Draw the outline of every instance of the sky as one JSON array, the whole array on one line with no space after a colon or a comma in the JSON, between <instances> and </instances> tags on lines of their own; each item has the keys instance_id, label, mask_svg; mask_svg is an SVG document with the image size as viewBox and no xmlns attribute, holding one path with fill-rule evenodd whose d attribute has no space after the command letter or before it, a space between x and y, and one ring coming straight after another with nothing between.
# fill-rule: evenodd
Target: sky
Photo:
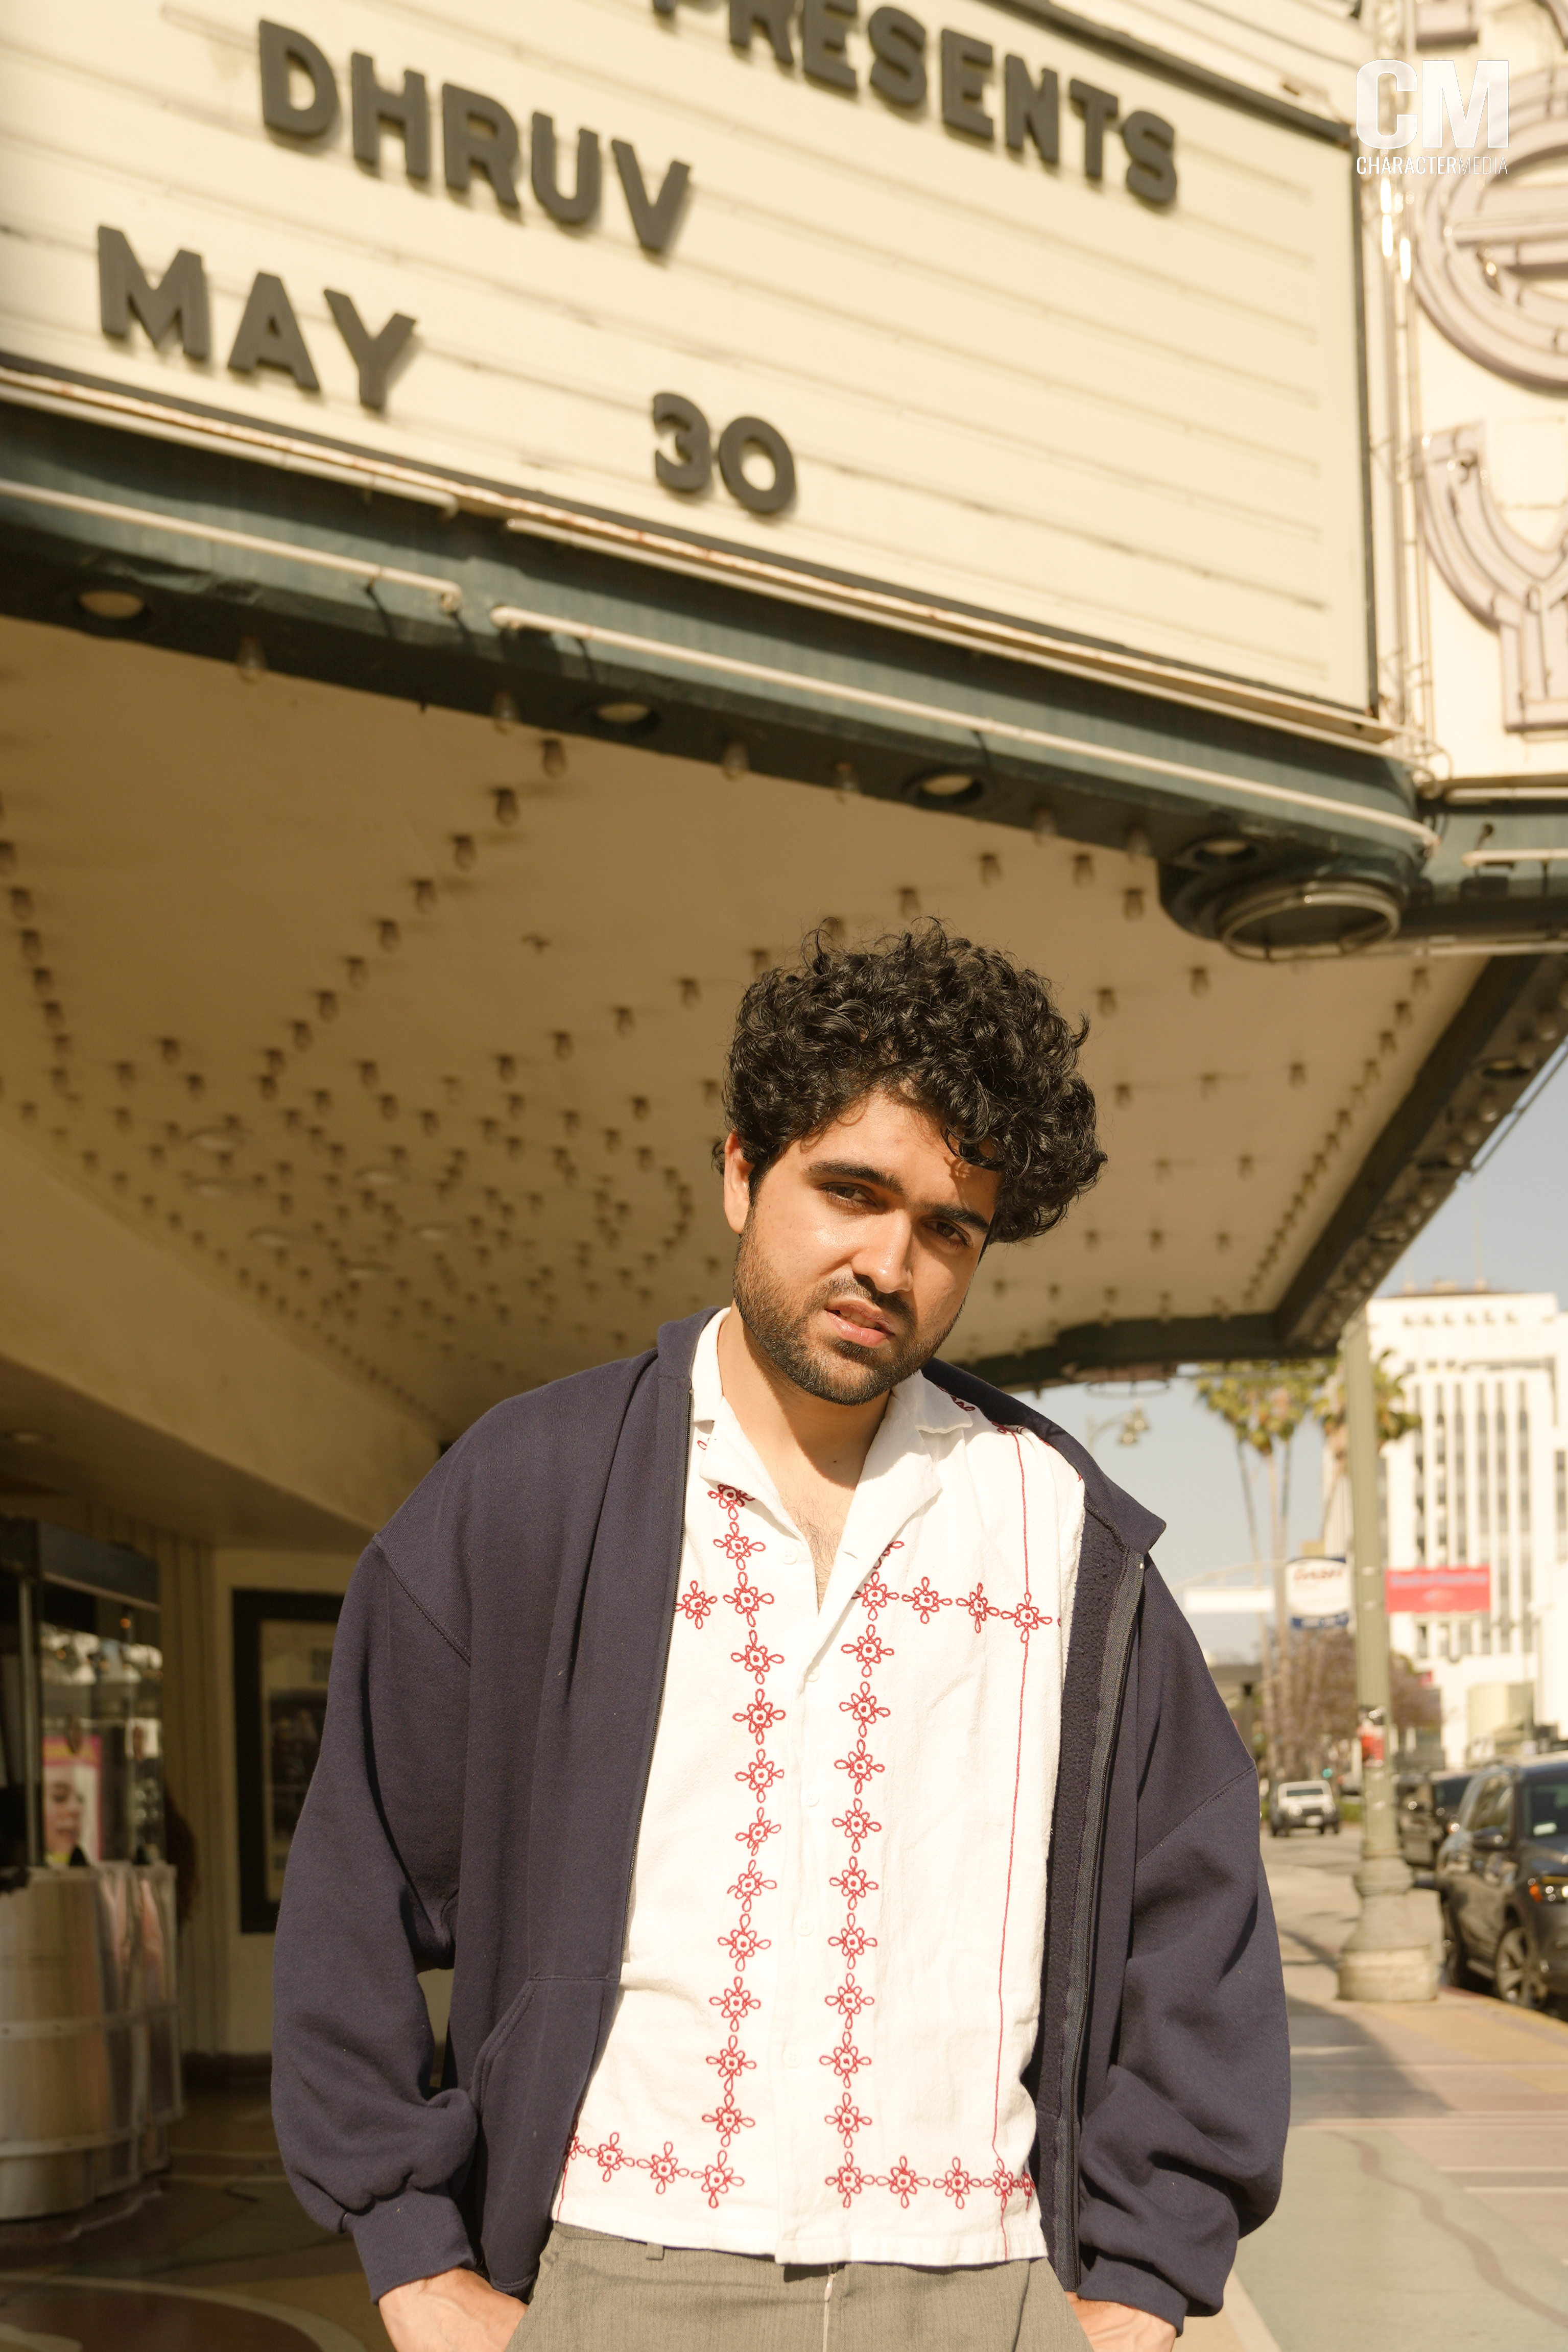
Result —
<instances>
[{"instance_id":1,"label":"sky","mask_svg":"<svg viewBox=\"0 0 1568 2352\"><path fill-rule=\"evenodd\" d=\"M1563 1063L1514 1123L1492 1140L1475 1173L1465 1176L1381 1287L1384 1297L1442 1278L1468 1286L1482 1278L1493 1288L1550 1291L1568 1302L1568 1062ZM1158 1393L1141 1392L1136 1401L1151 1427L1134 1446L1120 1444L1114 1423L1099 1437L1095 1452L1108 1475L1166 1520L1167 1529L1153 1556L1171 1583L1247 1561L1252 1556L1234 1442L1225 1425L1199 1405L1189 1381L1178 1379ZM1290 1549L1321 1532L1321 1444L1315 1424L1308 1424L1293 1441ZM1091 1425L1124 1417L1131 1402L1124 1389L1059 1387L1043 1392L1039 1408L1081 1440L1089 1438ZM1258 1655L1258 1619L1252 1616L1203 1616L1195 1623L1205 1650L1215 1658ZM1267 1526L1261 1477L1258 1502L1260 1529Z\"/></svg>"}]
</instances>

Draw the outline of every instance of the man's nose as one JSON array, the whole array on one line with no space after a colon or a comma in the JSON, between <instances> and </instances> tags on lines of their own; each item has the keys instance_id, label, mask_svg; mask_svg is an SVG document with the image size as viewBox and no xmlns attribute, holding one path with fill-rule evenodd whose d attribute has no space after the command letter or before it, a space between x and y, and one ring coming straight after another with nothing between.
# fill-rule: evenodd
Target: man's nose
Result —
<instances>
[{"instance_id":1,"label":"man's nose","mask_svg":"<svg viewBox=\"0 0 1568 2352\"><path fill-rule=\"evenodd\" d=\"M852 1261L854 1271L886 1296L909 1290L912 1277L912 1223L906 1214L893 1213L869 1222L862 1230Z\"/></svg>"}]
</instances>

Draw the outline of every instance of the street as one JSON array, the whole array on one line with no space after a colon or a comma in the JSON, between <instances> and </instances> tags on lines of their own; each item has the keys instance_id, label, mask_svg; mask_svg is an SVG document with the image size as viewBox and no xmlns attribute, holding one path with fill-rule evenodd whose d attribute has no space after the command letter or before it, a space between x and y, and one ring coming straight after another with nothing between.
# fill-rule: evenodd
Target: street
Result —
<instances>
[{"instance_id":1,"label":"street","mask_svg":"<svg viewBox=\"0 0 1568 2352\"><path fill-rule=\"evenodd\" d=\"M1331 1962L1355 1919L1359 1833L1348 1830L1338 1838L1264 1839L1265 1862L1279 1919L1290 2017L1295 2097L1283 2200L1273 2221L1244 2243L1222 2316L1189 2323L1183 2342L1193 2352L1437 2352L1562 2347L1568 2328L1568 2023L1505 2009L1491 1997L1444 1990L1436 2003L1415 2007L1339 2003ZM1436 1937L1436 1896L1415 1895Z\"/></svg>"}]
</instances>

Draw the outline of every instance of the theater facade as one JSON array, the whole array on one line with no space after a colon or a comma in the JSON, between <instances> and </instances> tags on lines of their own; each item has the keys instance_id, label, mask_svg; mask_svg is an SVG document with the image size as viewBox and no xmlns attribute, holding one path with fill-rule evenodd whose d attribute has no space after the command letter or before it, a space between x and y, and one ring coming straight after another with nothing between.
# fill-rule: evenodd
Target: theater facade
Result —
<instances>
[{"instance_id":1,"label":"theater facade","mask_svg":"<svg viewBox=\"0 0 1568 2352\"><path fill-rule=\"evenodd\" d=\"M962 1357L1014 1388L1207 1357L1321 1349L1535 1085L1568 1027L1568 658L1556 508L1568 480L1551 261L1563 34L1553 13L1415 12L1463 99L1479 54L1510 55L1517 173L1395 177L1356 128L1357 73L1393 36L1295 0L1229 18L1120 0L1087 16L1025 0L858 8L855 0L288 1L287 22L237 8L86 0L58 14L7 8L0 103L0 885L14 946L0 998L0 1486L37 1584L42 1528L157 1564L119 1631L162 1664L161 1756L202 1874L182 1949L185 2048L239 2056L266 2048L271 1925L342 1591L359 1547L449 1441L498 1397L647 1343L660 1321L724 1296L730 1246L710 1169L725 1042L738 992L817 924L855 938L933 913L1037 962L1084 1013L1111 1164L1058 1235L987 1263L962 1330ZM119 1570L77 1555L78 1662L101 1659ZM37 1779L8 1729L7 1786Z\"/></svg>"}]
</instances>

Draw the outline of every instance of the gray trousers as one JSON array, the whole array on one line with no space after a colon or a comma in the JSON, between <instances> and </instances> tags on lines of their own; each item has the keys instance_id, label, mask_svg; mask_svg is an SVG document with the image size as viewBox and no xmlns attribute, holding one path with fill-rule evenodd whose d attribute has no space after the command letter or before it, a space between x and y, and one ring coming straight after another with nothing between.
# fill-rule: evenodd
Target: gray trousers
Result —
<instances>
[{"instance_id":1,"label":"gray trousers","mask_svg":"<svg viewBox=\"0 0 1568 2352\"><path fill-rule=\"evenodd\" d=\"M1085 2352L1087 2340L1047 2261L1037 2258L969 2268L929 2269L893 2264L781 2265L765 2257L658 2247L556 2223L544 2251L531 2307L508 2352Z\"/></svg>"}]
</instances>

